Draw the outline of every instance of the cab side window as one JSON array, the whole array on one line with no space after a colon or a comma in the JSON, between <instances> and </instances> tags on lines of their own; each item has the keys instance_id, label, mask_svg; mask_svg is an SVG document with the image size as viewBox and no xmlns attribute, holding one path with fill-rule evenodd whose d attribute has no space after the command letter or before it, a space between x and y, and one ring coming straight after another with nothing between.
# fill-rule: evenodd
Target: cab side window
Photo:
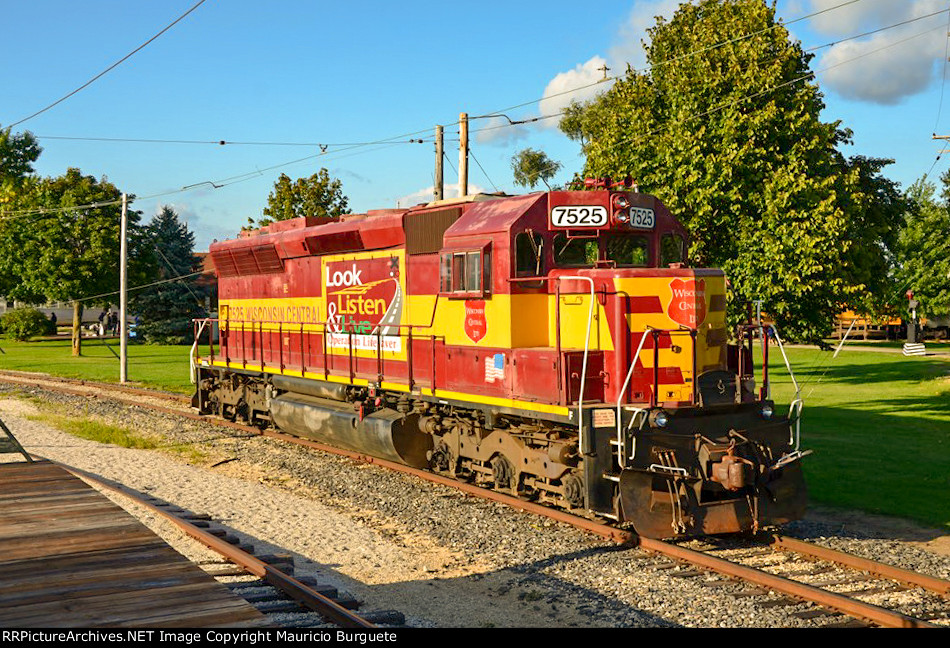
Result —
<instances>
[{"instance_id":1,"label":"cab side window","mask_svg":"<svg viewBox=\"0 0 950 648\"><path fill-rule=\"evenodd\" d=\"M470 297L475 295L482 296L490 291L491 281L491 249L487 247L481 250L462 250L442 254L440 268L440 285L442 293L447 293L451 296Z\"/></svg>"},{"instance_id":2,"label":"cab side window","mask_svg":"<svg viewBox=\"0 0 950 648\"><path fill-rule=\"evenodd\" d=\"M519 233L515 238L515 277L533 277L545 275L544 269L543 240L540 234L529 232Z\"/></svg>"}]
</instances>

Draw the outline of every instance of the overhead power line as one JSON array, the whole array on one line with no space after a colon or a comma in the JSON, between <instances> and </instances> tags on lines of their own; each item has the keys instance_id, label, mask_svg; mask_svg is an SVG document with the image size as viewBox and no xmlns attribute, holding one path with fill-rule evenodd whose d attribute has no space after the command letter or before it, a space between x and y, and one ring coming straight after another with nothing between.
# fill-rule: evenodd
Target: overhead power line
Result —
<instances>
[{"instance_id":1,"label":"overhead power line","mask_svg":"<svg viewBox=\"0 0 950 648\"><path fill-rule=\"evenodd\" d=\"M192 273L157 281L150 283L129 288L126 290L129 292L167 283L176 282L185 279L203 274L202 271ZM112 292L86 297L79 299L70 300L63 303L74 303L94 300L117 295L121 291L114 291Z\"/></svg>"},{"instance_id":2,"label":"overhead power line","mask_svg":"<svg viewBox=\"0 0 950 648\"><path fill-rule=\"evenodd\" d=\"M941 80L941 87L940 98L938 106L937 116L935 122L934 129L935 133L939 125L944 98L947 72L947 64L950 59L950 15L948 15L947 34L948 37L946 41ZM939 160L939 155L937 159Z\"/></svg>"},{"instance_id":3,"label":"overhead power line","mask_svg":"<svg viewBox=\"0 0 950 648\"><path fill-rule=\"evenodd\" d=\"M329 156L372 145L377 145L376 150L404 142L405 138L429 132L425 129L371 142L354 143L332 152L322 151L318 153L216 181L204 181L184 186L179 189L138 197L139 200L151 199L180 193L208 183L215 189L245 181L268 171L325 156ZM684 117L677 124L695 118L702 117L728 108L739 103L772 93L780 89L812 78L818 73L846 64L875 53L898 45L935 31L934 28L870 51L855 57L804 75L768 89L751 94L712 108L706 111ZM43 215L75 210L89 209L119 204L121 200L108 202L51 209L39 209L16 212L0 212L0 220L25 216ZM946 9L919 17L808 49L812 51L857 38L901 26L950 11ZM643 134L630 141L634 142L672 127L676 124L671 124ZM473 132L511 127L520 123L507 118L510 123L486 127ZM563 112L539 118L530 121L556 117L565 114ZM501 116L501 112L513 109L507 108L485 116ZM408 142L422 142L422 139L409 139Z\"/></svg>"},{"instance_id":4,"label":"overhead power line","mask_svg":"<svg viewBox=\"0 0 950 648\"><path fill-rule=\"evenodd\" d=\"M162 35L204 3L207 0L200 0L184 13L144 43L122 58L74 90L45 107L22 119L9 125L9 127L13 127L23 123L47 111L86 88L103 76L123 63Z\"/></svg>"},{"instance_id":5,"label":"overhead power line","mask_svg":"<svg viewBox=\"0 0 950 648\"><path fill-rule=\"evenodd\" d=\"M337 147L368 146L380 143L379 141L328 144L316 142L231 141L220 139L197 140L191 139L170 139L62 136L47 136L37 135L37 139L116 142L210 145L285 146ZM546 100L578 92L601 84L619 79L620 75L606 76L588 84L504 108L484 115L472 116L470 120L494 117L503 117L510 122L506 125L489 126L474 132L502 128L535 122L559 116L561 113L518 120L514 120L502 113ZM848 0L834 6L802 16L786 22L778 22L769 27L699 49L653 64L651 68L675 62L762 34L782 26L790 25L864 0ZM900 25L926 18L942 11L899 23ZM432 139L410 139L404 143L421 143ZM851 37L857 38L875 33L881 29ZM458 121L446 123L447 126L458 125ZM421 129L409 135L427 132ZM849 39L843 39L835 42L842 42Z\"/></svg>"},{"instance_id":6,"label":"overhead power line","mask_svg":"<svg viewBox=\"0 0 950 648\"><path fill-rule=\"evenodd\" d=\"M42 215L48 215L73 211L81 211L116 205L120 205L122 202L121 198L116 200L91 203L66 207L50 208L41 208L31 209L9 212L0 211L0 222L7 220L11 220L22 217Z\"/></svg>"},{"instance_id":7,"label":"overhead power line","mask_svg":"<svg viewBox=\"0 0 950 648\"><path fill-rule=\"evenodd\" d=\"M846 1L819 11L814 12L786 22L779 21L769 27L725 41L718 42L703 48L697 49L672 58L657 62L651 65L649 69L668 64L717 49L726 45L738 42L789 25L821 15L864 0L848 0ZM620 79L622 75L605 76L605 77L581 86L497 110L481 117L499 116L503 113L537 103L544 100L558 97L578 92L601 84ZM535 121L552 118L559 115L555 114L526 120L514 121L505 116L511 123L501 126L487 127L483 130L508 127L529 121ZM647 69L631 69L637 72L646 72ZM459 122L455 122L446 125L454 125Z\"/></svg>"},{"instance_id":8,"label":"overhead power line","mask_svg":"<svg viewBox=\"0 0 950 648\"><path fill-rule=\"evenodd\" d=\"M950 9L943 9L872 30L839 39L823 44L803 49L803 52L810 53L842 43L872 35L910 24L945 13L950 13ZM513 120L502 112L537 102L533 101L504 109L498 112L473 118L488 117L505 117L509 123L503 123L472 130L471 132L481 132L506 128L510 128L517 125L560 117L566 114L566 110L538 117L522 120ZM716 49L724 45L736 42L773 29L783 23L777 23L775 26L740 37L686 53L678 57L659 62L648 68L652 70L663 65ZM543 99L552 98L586 89L611 80L618 80L620 76L613 76L580 87L544 97ZM863 0L852 0L843 4L790 21L783 24L790 24ZM790 42L783 51L797 46ZM647 72L646 68L638 72ZM930 33L933 29L923 33ZM879 49L886 49L889 45ZM905 41L899 41L895 44Z\"/></svg>"},{"instance_id":9,"label":"overhead power line","mask_svg":"<svg viewBox=\"0 0 950 648\"><path fill-rule=\"evenodd\" d=\"M406 141L396 141L431 131L427 128L375 141L338 144L331 146L342 146L340 150L329 152L325 149L331 145L317 143L275 142L232 142L224 140L159 140L120 138L86 138L58 136L47 136L47 138L113 141L157 142L161 143L228 144L285 146L318 146L322 149L320 153L292 160L216 181L204 181L184 186L179 189L166 191L146 196L139 197L140 201L180 193L207 184L217 189L262 175L264 172L329 155L337 154L354 149L373 146L383 148L400 143L422 143L425 139L410 139ZM784 23L779 22L765 29L687 53L675 59L659 62L654 65L661 65L692 56L775 29L781 26L791 24L856 3L863 0L850 0ZM480 117L504 116L511 123L487 127L479 130L487 130L511 127L515 125L558 117L564 112L522 120L512 120L502 113L540 101L536 99L531 101L508 107ZM202 4L206 0L201 0L187 12L147 42L83 86L83 88L147 45ZM106 204L93 204L89 205L51 210L33 210L4 214L0 211L0 217L11 217L19 214L32 215L85 208L95 208ZM569 94L619 78L615 76L600 79L595 82L545 97L550 98ZM894 27L945 12L945 10L890 26ZM810 74L793 81L793 83L814 75ZM21 123L43 111L41 111L17 123ZM771 92L783 86L779 86L764 92ZM752 98L764 93L758 93L746 98ZM59 101L82 89L81 87ZM51 107L56 104L50 104L44 111ZM886 28L868 33L875 33ZM460 123L456 121L448 125ZM849 38L859 38L860 35ZM816 48L827 47L831 44ZM842 39L837 42L850 39Z\"/></svg>"},{"instance_id":10,"label":"overhead power line","mask_svg":"<svg viewBox=\"0 0 950 648\"><path fill-rule=\"evenodd\" d=\"M772 87L722 103L707 110L682 117L676 121L647 132L639 134L631 138L617 140L617 144L634 144L638 143L647 137L661 133L675 126L679 126L691 120L707 116L739 104L777 91L783 88L813 79L819 73L848 64L879 52L905 43L940 29L945 29L944 25L922 31L910 36L879 47L856 56L808 73ZM950 11L946 9L913 20L917 20ZM912 20L889 26L892 28L906 24ZM835 41L840 43L860 36L856 36ZM831 43L813 48L818 49L835 44ZM490 128L510 127L508 125L489 127ZM879 29L874 32L883 31Z\"/></svg>"},{"instance_id":11,"label":"overhead power line","mask_svg":"<svg viewBox=\"0 0 950 648\"><path fill-rule=\"evenodd\" d=\"M76 141L91 141L121 143L185 144L190 145L239 146L266 146L289 147L302 147L319 148L323 151L331 147L345 147L368 145L375 142L353 142L337 143L246 141L212 140L168 139L103 137L65 136L33 135L38 139ZM404 143L408 144L421 143L427 140L421 139L410 139L396 143Z\"/></svg>"}]
</instances>

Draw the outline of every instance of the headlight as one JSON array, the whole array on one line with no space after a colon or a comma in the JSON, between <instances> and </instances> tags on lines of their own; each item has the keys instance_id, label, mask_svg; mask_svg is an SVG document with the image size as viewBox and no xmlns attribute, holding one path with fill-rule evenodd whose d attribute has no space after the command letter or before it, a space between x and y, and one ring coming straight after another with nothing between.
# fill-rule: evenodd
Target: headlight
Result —
<instances>
[{"instance_id":1,"label":"headlight","mask_svg":"<svg viewBox=\"0 0 950 648\"><path fill-rule=\"evenodd\" d=\"M669 421L668 414L662 410L658 410L653 413L652 418L652 422L655 427L666 427Z\"/></svg>"},{"instance_id":2,"label":"headlight","mask_svg":"<svg viewBox=\"0 0 950 648\"><path fill-rule=\"evenodd\" d=\"M629 223L630 218L628 212L624 211L619 211L614 214L615 220L621 224L625 224Z\"/></svg>"},{"instance_id":3,"label":"headlight","mask_svg":"<svg viewBox=\"0 0 950 648\"><path fill-rule=\"evenodd\" d=\"M623 195L618 195L614 197L614 204L617 208L621 209L625 209L630 205L629 201L627 197Z\"/></svg>"},{"instance_id":4,"label":"headlight","mask_svg":"<svg viewBox=\"0 0 950 648\"><path fill-rule=\"evenodd\" d=\"M767 404L762 407L761 414L764 419L771 419L774 413L772 405Z\"/></svg>"}]
</instances>

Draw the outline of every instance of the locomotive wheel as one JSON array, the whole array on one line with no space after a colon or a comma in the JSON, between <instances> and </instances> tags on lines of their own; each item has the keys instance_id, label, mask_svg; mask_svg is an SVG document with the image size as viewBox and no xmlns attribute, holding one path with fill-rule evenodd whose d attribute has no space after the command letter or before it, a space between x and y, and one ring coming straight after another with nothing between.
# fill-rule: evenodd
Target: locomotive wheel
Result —
<instances>
[{"instance_id":1,"label":"locomotive wheel","mask_svg":"<svg viewBox=\"0 0 950 648\"><path fill-rule=\"evenodd\" d=\"M515 469L511 462L503 455L498 455L492 461L492 468L495 488L500 490L504 489L511 490L515 481Z\"/></svg>"},{"instance_id":2,"label":"locomotive wheel","mask_svg":"<svg viewBox=\"0 0 950 648\"><path fill-rule=\"evenodd\" d=\"M564 477L562 481L563 495L565 499L571 507L576 508L584 507L584 495L583 482L581 477L575 474L571 474Z\"/></svg>"},{"instance_id":3,"label":"locomotive wheel","mask_svg":"<svg viewBox=\"0 0 950 648\"><path fill-rule=\"evenodd\" d=\"M451 451L445 443L441 443L432 453L430 459L430 465L431 469L437 472L451 473L454 474L453 465L454 467L454 458Z\"/></svg>"}]
</instances>

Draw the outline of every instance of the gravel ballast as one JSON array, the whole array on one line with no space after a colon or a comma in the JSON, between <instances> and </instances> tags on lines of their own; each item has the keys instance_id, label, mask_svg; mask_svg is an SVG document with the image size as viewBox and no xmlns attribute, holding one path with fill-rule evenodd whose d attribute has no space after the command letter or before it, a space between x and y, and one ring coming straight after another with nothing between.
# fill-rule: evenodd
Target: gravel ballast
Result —
<instances>
[{"instance_id":1,"label":"gravel ballast","mask_svg":"<svg viewBox=\"0 0 950 648\"><path fill-rule=\"evenodd\" d=\"M565 525L520 512L391 471L271 439L237 433L205 422L195 422L114 401L1 385L0 415L24 446L33 453L81 469L197 513L208 513L262 553L293 553L298 575L313 575L364 602L365 609L395 609L405 614L409 625L427 627L812 627L816 622L791 616L798 607L761 607L753 597L734 596L748 588L740 583L717 583L713 574L683 579L666 561L636 549L622 548ZM948 540L938 533L893 520L874 520L856 513L816 512L784 529L790 535L943 578L950 578L950 556L941 553ZM38 419L36 401L53 402L56 411L122 425L160 441L160 450L132 450L75 438ZM175 531L132 506L133 512L175 546L188 544ZM10 397L26 394L35 402Z\"/></svg>"}]
</instances>

